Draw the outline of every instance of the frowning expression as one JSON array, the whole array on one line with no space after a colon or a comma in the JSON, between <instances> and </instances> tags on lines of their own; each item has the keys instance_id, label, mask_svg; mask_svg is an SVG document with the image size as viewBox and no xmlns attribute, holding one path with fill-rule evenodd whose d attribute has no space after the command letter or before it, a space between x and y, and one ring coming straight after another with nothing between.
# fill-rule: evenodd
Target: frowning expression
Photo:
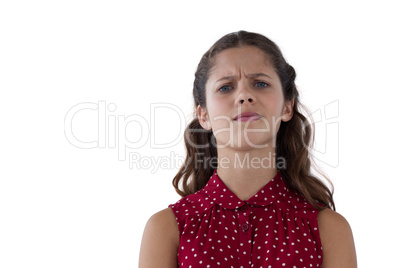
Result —
<instances>
[{"instance_id":1,"label":"frowning expression","mask_svg":"<svg viewBox=\"0 0 402 268\"><path fill-rule=\"evenodd\" d=\"M228 146L240 148L261 147L267 146L270 141L274 138L279 128L281 121L287 121L292 118L293 102L284 100L281 82L275 70L266 54L258 48L253 46L244 46L242 47L226 49L215 56L214 63L205 87L206 93L206 107L197 107L197 111L201 125L206 129L212 129L217 142L218 146Z\"/></svg>"}]
</instances>

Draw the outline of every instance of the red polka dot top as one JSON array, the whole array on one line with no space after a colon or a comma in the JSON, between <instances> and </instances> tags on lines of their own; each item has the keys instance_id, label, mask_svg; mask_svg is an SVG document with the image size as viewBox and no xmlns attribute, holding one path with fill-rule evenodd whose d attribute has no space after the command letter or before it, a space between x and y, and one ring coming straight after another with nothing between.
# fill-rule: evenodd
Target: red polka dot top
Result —
<instances>
[{"instance_id":1,"label":"red polka dot top","mask_svg":"<svg viewBox=\"0 0 402 268\"><path fill-rule=\"evenodd\" d=\"M280 172L256 194L249 199L243 201L230 191L220 178L215 170L208 182L201 190L183 198L176 203L169 206L175 214L180 235L180 243L177 256L179 266L191 268L202 267L231 267L235 268L262 267L320 267L322 263L322 250L317 222L318 210L306 201L303 196L288 188Z\"/></svg>"}]
</instances>

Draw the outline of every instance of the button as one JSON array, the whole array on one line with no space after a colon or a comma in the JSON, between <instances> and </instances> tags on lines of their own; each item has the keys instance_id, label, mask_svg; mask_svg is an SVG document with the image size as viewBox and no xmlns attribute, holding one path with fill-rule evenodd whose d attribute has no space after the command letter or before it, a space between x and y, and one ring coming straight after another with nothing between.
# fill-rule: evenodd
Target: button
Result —
<instances>
[{"instance_id":1,"label":"button","mask_svg":"<svg viewBox=\"0 0 402 268\"><path fill-rule=\"evenodd\" d=\"M245 205L241 207L241 211L244 212L248 210L248 206L246 205Z\"/></svg>"},{"instance_id":2,"label":"button","mask_svg":"<svg viewBox=\"0 0 402 268\"><path fill-rule=\"evenodd\" d=\"M249 225L247 224L243 224L241 227L242 231L245 232L249 229Z\"/></svg>"}]
</instances>

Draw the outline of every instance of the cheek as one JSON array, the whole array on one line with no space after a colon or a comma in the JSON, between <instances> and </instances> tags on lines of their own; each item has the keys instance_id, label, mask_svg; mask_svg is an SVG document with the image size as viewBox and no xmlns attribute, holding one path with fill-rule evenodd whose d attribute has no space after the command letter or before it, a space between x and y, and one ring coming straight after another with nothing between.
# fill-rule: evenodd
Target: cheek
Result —
<instances>
[{"instance_id":1,"label":"cheek","mask_svg":"<svg viewBox=\"0 0 402 268\"><path fill-rule=\"evenodd\" d=\"M232 104L228 97L225 99L221 98L211 98L207 99L207 108L209 112L210 119L213 119L213 117L221 117L225 115L229 115L230 111L231 111L231 107L230 105Z\"/></svg>"},{"instance_id":2,"label":"cheek","mask_svg":"<svg viewBox=\"0 0 402 268\"><path fill-rule=\"evenodd\" d=\"M210 110L209 111L210 121L213 127L214 125L215 127L216 128L220 128L225 126L229 124L230 118L220 106L215 106Z\"/></svg>"},{"instance_id":3,"label":"cheek","mask_svg":"<svg viewBox=\"0 0 402 268\"><path fill-rule=\"evenodd\" d=\"M271 94L263 99L264 104L263 102L264 107L268 108L270 112L273 116L277 116L281 114L282 112L284 101L284 99L281 93L273 93L275 94Z\"/></svg>"},{"instance_id":4,"label":"cheek","mask_svg":"<svg viewBox=\"0 0 402 268\"><path fill-rule=\"evenodd\" d=\"M222 130L229 129L233 128L233 124L228 107L228 106L220 102L211 102L208 109L209 113L209 118L213 131L217 131L219 134L220 132L219 137L225 136L222 132ZM217 138L218 133L214 133Z\"/></svg>"}]
</instances>

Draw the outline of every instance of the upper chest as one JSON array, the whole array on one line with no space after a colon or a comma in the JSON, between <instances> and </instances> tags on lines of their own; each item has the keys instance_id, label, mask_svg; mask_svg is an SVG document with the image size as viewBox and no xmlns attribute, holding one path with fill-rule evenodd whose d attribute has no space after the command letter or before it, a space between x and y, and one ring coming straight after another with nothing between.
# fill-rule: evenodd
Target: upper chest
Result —
<instances>
[{"instance_id":1,"label":"upper chest","mask_svg":"<svg viewBox=\"0 0 402 268\"><path fill-rule=\"evenodd\" d=\"M320 262L322 253L316 223L310 219L294 216L273 205L261 207L246 204L237 209L226 209L217 205L202 213L190 216L184 221L180 239L179 260L183 263L201 262L211 267L216 267L217 263L225 264L225 267L248 267L253 264L280 263L296 263L304 262L314 266Z\"/></svg>"}]
</instances>

